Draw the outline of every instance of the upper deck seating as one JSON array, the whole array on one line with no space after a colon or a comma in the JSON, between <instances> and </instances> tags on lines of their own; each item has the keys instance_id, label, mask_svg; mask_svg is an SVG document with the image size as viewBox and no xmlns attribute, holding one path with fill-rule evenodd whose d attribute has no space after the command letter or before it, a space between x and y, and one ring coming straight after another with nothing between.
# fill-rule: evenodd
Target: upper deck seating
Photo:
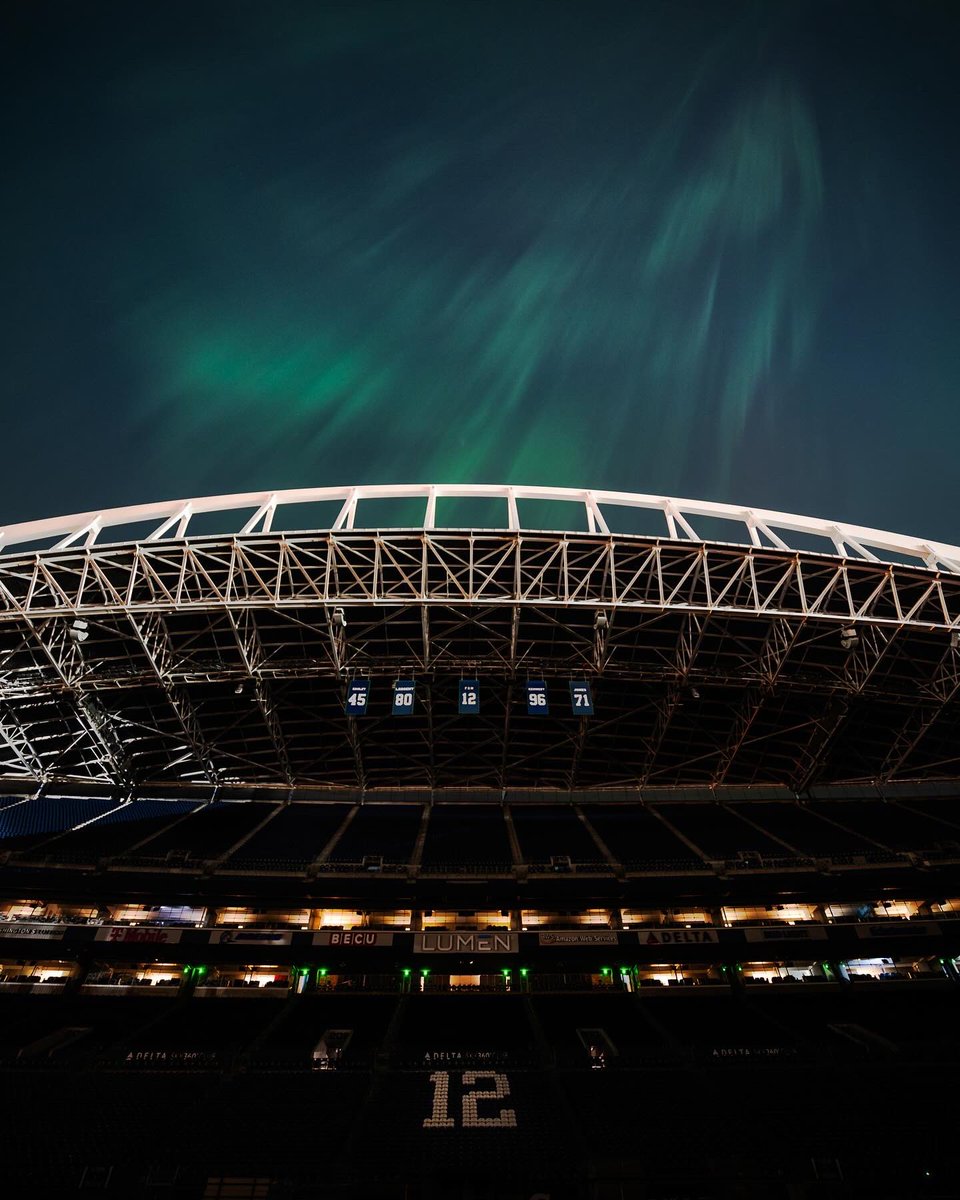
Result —
<instances>
[{"instance_id":1,"label":"upper deck seating","mask_svg":"<svg viewBox=\"0 0 960 1200\"><path fill-rule=\"evenodd\" d=\"M919 852L936 848L951 840L951 830L948 826L900 803L877 800L873 801L854 801L810 802L811 810L839 822L894 851L906 852L911 851ZM960 841L960 828L953 831L953 840Z\"/></svg>"},{"instance_id":2,"label":"upper deck seating","mask_svg":"<svg viewBox=\"0 0 960 1200\"><path fill-rule=\"evenodd\" d=\"M767 857L782 857L789 854L785 847L741 819L737 813L726 806L718 804L687 803L657 805L656 811L664 816L676 828L685 835L711 859L735 859L739 856L758 854Z\"/></svg>"},{"instance_id":3,"label":"upper deck seating","mask_svg":"<svg viewBox=\"0 0 960 1200\"><path fill-rule=\"evenodd\" d=\"M362 805L350 824L338 840L329 856L332 863L360 863L365 856L380 856L385 863L402 864L408 862L413 852L421 819L422 806L414 804L382 804L371 803Z\"/></svg>"},{"instance_id":4,"label":"upper deck seating","mask_svg":"<svg viewBox=\"0 0 960 1200\"><path fill-rule=\"evenodd\" d=\"M175 855L196 861L215 858L223 854L246 834L252 831L273 809L273 805L246 802L238 803L219 802L207 805L181 821L170 825L134 852L134 857L156 859Z\"/></svg>"},{"instance_id":5,"label":"upper deck seating","mask_svg":"<svg viewBox=\"0 0 960 1200\"><path fill-rule=\"evenodd\" d=\"M304 868L320 854L349 811L349 806L344 804L326 804L294 803L284 807L229 857L224 867L271 867Z\"/></svg>"},{"instance_id":6,"label":"upper deck seating","mask_svg":"<svg viewBox=\"0 0 960 1200\"><path fill-rule=\"evenodd\" d=\"M162 830L200 806L196 801L164 801L147 799L134 801L119 808L115 807L91 823L62 834L43 848L43 852L59 861L92 862L121 853Z\"/></svg>"},{"instance_id":7,"label":"upper deck seating","mask_svg":"<svg viewBox=\"0 0 960 1200\"><path fill-rule=\"evenodd\" d=\"M76 797L43 795L18 803L12 803L0 809L0 848L6 850L30 848L48 840L58 833L95 818L118 806L114 798Z\"/></svg>"},{"instance_id":8,"label":"upper deck seating","mask_svg":"<svg viewBox=\"0 0 960 1200\"><path fill-rule=\"evenodd\" d=\"M876 846L859 834L844 829L823 819L809 807L793 802L751 802L730 804L731 810L742 814L770 833L782 839L802 855L831 857L854 853L866 853L877 850Z\"/></svg>"},{"instance_id":9,"label":"upper deck seating","mask_svg":"<svg viewBox=\"0 0 960 1200\"><path fill-rule=\"evenodd\" d=\"M584 813L615 857L626 866L636 866L649 869L692 869L703 868L704 864L687 845L664 825L649 808L636 804L620 804L614 805L592 804L584 807Z\"/></svg>"},{"instance_id":10,"label":"upper deck seating","mask_svg":"<svg viewBox=\"0 0 960 1200\"><path fill-rule=\"evenodd\" d=\"M422 862L424 867L447 864L456 865L476 864L509 867L511 860L510 846L503 812L499 805L486 805L453 804L432 806L423 853Z\"/></svg>"},{"instance_id":11,"label":"upper deck seating","mask_svg":"<svg viewBox=\"0 0 960 1200\"><path fill-rule=\"evenodd\" d=\"M602 853L572 808L554 805L530 805L512 804L511 815L524 860L528 863L549 863L551 858L565 856L577 863L604 862Z\"/></svg>"}]
</instances>

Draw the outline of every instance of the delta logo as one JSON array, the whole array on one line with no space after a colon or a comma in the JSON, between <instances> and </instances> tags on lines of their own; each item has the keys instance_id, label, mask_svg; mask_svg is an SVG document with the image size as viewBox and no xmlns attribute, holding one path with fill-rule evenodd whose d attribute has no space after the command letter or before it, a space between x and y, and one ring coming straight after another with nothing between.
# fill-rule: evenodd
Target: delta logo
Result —
<instances>
[{"instance_id":1,"label":"delta logo","mask_svg":"<svg viewBox=\"0 0 960 1200\"><path fill-rule=\"evenodd\" d=\"M690 944L697 945L718 943L717 930L709 929L681 929L673 930L650 931L639 935L640 944L660 946L665 945L685 945Z\"/></svg>"}]
</instances>

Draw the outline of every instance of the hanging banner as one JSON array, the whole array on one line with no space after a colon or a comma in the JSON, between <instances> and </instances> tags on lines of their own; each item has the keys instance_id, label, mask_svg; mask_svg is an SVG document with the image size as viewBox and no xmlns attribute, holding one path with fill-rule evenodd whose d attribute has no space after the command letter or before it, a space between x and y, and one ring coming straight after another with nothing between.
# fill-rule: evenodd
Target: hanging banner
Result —
<instances>
[{"instance_id":1,"label":"hanging banner","mask_svg":"<svg viewBox=\"0 0 960 1200\"><path fill-rule=\"evenodd\" d=\"M479 715L480 709L479 684L477 680L461 679L459 684L458 699L458 714L463 715Z\"/></svg>"},{"instance_id":2,"label":"hanging banner","mask_svg":"<svg viewBox=\"0 0 960 1200\"><path fill-rule=\"evenodd\" d=\"M414 710L415 682L411 680L398 680L394 683L392 716L411 716Z\"/></svg>"},{"instance_id":3,"label":"hanging banner","mask_svg":"<svg viewBox=\"0 0 960 1200\"><path fill-rule=\"evenodd\" d=\"M369 688L369 680L354 680L349 684L345 704L345 711L348 716L357 717L366 715L368 702Z\"/></svg>"},{"instance_id":4,"label":"hanging banner","mask_svg":"<svg viewBox=\"0 0 960 1200\"><path fill-rule=\"evenodd\" d=\"M579 716L592 716L594 712L591 689L588 681L571 681L569 685L571 698L571 704L574 715Z\"/></svg>"},{"instance_id":5,"label":"hanging banner","mask_svg":"<svg viewBox=\"0 0 960 1200\"><path fill-rule=\"evenodd\" d=\"M526 682L527 711L528 715L544 716L549 714L549 709L547 695L547 686L544 680L530 680Z\"/></svg>"}]
</instances>

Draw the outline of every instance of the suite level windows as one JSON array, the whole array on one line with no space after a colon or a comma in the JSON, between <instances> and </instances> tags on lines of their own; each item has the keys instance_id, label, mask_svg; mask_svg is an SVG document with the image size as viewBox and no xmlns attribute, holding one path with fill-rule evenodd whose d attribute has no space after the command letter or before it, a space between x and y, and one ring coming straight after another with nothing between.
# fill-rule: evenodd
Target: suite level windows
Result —
<instances>
[{"instance_id":1,"label":"suite level windows","mask_svg":"<svg viewBox=\"0 0 960 1200\"><path fill-rule=\"evenodd\" d=\"M38 991L47 993L61 991L70 979L78 976L80 969L77 964L58 960L32 962L14 961L0 962L0 992L27 992Z\"/></svg>"}]
</instances>

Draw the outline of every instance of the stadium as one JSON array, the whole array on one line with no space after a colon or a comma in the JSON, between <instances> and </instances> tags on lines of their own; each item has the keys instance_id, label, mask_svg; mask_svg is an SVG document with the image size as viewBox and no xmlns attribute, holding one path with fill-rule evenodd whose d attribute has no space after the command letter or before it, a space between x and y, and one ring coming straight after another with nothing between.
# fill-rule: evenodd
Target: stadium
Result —
<instances>
[{"instance_id":1,"label":"stadium","mask_svg":"<svg viewBox=\"0 0 960 1200\"><path fill-rule=\"evenodd\" d=\"M66 1195L78 1190L127 1197L551 1198L585 1200L955 1196L958 1166L951 1086L960 1057L960 547L815 518L658 496L545 487L413 485L249 493L78 514L0 529L0 1064L5 1128L43 1127L4 1170L10 1195Z\"/></svg>"}]
</instances>

